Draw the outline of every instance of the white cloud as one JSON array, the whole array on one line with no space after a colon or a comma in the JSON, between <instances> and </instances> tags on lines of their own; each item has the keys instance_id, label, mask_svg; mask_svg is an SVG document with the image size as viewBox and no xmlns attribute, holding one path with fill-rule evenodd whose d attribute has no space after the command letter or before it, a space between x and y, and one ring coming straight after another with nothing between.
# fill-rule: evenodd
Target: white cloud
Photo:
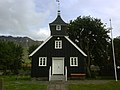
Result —
<instances>
[{"instance_id":1,"label":"white cloud","mask_svg":"<svg viewBox=\"0 0 120 90\"><path fill-rule=\"evenodd\" d=\"M28 36L34 39L40 40L44 40L50 35L50 31L48 25L51 22L56 18L57 6L56 0L0 0L0 35L15 35ZM114 37L119 36L120 36L119 28L120 28L119 24L120 22L120 15L119 17L120 11L120 7L119 5L120 1L118 0L60 0L61 4L61 15L63 19L66 23L67 22L72 19L72 20L81 15L83 16L83 15L87 16L90 15L93 17L102 19L103 23L107 23L109 27L109 21L110 17L112 19L113 29L113 33Z\"/></svg>"},{"instance_id":2,"label":"white cloud","mask_svg":"<svg viewBox=\"0 0 120 90\"><path fill-rule=\"evenodd\" d=\"M50 14L49 10L44 11L42 12L38 12L34 9L36 9L36 4L34 0L0 0L0 34L4 34L17 35L25 35L26 33L26 36L29 35L33 38L37 36L31 36L33 32L34 33L36 33L32 30L36 29L37 31L39 28L43 28L44 24L46 23L47 26L48 22L47 24L46 22L48 18L49 18L49 14ZM42 30L44 29L40 29L42 34ZM43 7L38 7L41 8ZM32 32L29 32L30 31Z\"/></svg>"},{"instance_id":3,"label":"white cloud","mask_svg":"<svg viewBox=\"0 0 120 90\"><path fill-rule=\"evenodd\" d=\"M73 0L69 0L69 2L66 0L64 1L67 2L62 4L64 4L62 8L63 12L65 12L64 15L65 19L68 20L74 19L79 16L81 15L83 16L87 16L89 15L93 17L101 19L104 22L102 23L107 23L107 26L109 26L109 21L110 17L112 19L113 33L114 37L119 36L120 36L120 29L119 31L120 25L119 27L120 19L120 11L119 13L120 9L120 4L119 6L120 0L75 0L75 3ZM61 0L63 1L65 0Z\"/></svg>"},{"instance_id":4,"label":"white cloud","mask_svg":"<svg viewBox=\"0 0 120 90\"><path fill-rule=\"evenodd\" d=\"M50 30L48 28L50 27L46 27L42 28L37 29L39 30L30 31L32 32L27 34L30 36L30 37L35 39L36 40L45 40L49 35L50 37ZM33 38L33 36L34 36L34 37Z\"/></svg>"}]
</instances>

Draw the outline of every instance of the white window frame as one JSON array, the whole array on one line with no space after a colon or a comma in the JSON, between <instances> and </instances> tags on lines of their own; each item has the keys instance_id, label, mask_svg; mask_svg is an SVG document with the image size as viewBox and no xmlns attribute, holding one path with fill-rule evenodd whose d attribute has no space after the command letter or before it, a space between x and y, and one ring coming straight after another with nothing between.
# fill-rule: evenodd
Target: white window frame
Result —
<instances>
[{"instance_id":1,"label":"white window frame","mask_svg":"<svg viewBox=\"0 0 120 90\"><path fill-rule=\"evenodd\" d=\"M61 25L56 25L56 30L59 31L61 30Z\"/></svg>"},{"instance_id":2,"label":"white window frame","mask_svg":"<svg viewBox=\"0 0 120 90\"><path fill-rule=\"evenodd\" d=\"M39 66L47 66L47 57L39 57Z\"/></svg>"},{"instance_id":3,"label":"white window frame","mask_svg":"<svg viewBox=\"0 0 120 90\"><path fill-rule=\"evenodd\" d=\"M55 40L55 49L62 49L62 40Z\"/></svg>"},{"instance_id":4,"label":"white window frame","mask_svg":"<svg viewBox=\"0 0 120 90\"><path fill-rule=\"evenodd\" d=\"M78 57L70 57L70 66L78 66Z\"/></svg>"}]
</instances>

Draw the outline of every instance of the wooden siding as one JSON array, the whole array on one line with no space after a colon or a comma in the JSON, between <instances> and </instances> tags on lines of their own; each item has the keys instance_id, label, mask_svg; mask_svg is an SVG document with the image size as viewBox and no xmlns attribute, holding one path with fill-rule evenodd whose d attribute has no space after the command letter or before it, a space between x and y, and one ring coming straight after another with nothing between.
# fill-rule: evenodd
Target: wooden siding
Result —
<instances>
[{"instance_id":1,"label":"wooden siding","mask_svg":"<svg viewBox=\"0 0 120 90\"><path fill-rule=\"evenodd\" d=\"M48 77L49 73L49 67L52 66L52 57L65 57L64 63L66 67L67 66L68 68L68 76L70 76L70 73L82 73L86 71L85 68L85 58L73 45L63 36L64 37L60 36L62 37L58 36L53 36L44 46L40 48L41 49L37 51L32 57L32 69L31 76L34 77ZM70 57L78 57L78 67L70 67ZM41 66L43 67L38 66L39 57L47 57L47 66ZM62 40L62 49L55 49L55 40L58 40L57 38L59 37L60 38L59 40Z\"/></svg>"},{"instance_id":2,"label":"wooden siding","mask_svg":"<svg viewBox=\"0 0 120 90\"><path fill-rule=\"evenodd\" d=\"M56 36L61 35L65 35L63 36L67 35L67 26L61 26L61 30L60 31L56 30L56 25L51 25L50 28L51 32L51 36L58 35Z\"/></svg>"}]
</instances>

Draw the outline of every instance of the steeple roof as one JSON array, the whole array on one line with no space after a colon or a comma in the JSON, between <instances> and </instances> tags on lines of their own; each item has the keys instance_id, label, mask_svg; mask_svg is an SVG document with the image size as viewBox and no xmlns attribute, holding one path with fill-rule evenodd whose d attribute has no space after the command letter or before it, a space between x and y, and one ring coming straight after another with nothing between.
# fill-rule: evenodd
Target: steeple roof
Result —
<instances>
[{"instance_id":1,"label":"steeple roof","mask_svg":"<svg viewBox=\"0 0 120 90\"><path fill-rule=\"evenodd\" d=\"M62 25L66 25L68 24L64 22L60 15L59 11L58 10L58 14L56 19L51 23L49 24L52 25L58 25L56 24Z\"/></svg>"}]
</instances>

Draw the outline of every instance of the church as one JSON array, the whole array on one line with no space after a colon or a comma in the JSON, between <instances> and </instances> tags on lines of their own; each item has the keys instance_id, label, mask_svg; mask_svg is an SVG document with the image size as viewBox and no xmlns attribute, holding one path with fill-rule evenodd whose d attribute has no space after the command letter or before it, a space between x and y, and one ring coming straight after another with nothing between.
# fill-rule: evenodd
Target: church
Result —
<instances>
[{"instance_id":1,"label":"church","mask_svg":"<svg viewBox=\"0 0 120 90\"><path fill-rule=\"evenodd\" d=\"M49 81L54 80L66 80L66 81L70 78L73 73L73 75L82 74L86 74L86 69L85 62L87 55L73 42L72 42L67 34L68 24L66 22L65 23L61 17L60 10L58 10L58 13L56 18L53 22L49 23L50 31L51 31L51 35L35 50L28 56L30 56L32 60L31 65L32 63L31 72L31 77L36 78L45 79Z\"/></svg>"}]
</instances>

